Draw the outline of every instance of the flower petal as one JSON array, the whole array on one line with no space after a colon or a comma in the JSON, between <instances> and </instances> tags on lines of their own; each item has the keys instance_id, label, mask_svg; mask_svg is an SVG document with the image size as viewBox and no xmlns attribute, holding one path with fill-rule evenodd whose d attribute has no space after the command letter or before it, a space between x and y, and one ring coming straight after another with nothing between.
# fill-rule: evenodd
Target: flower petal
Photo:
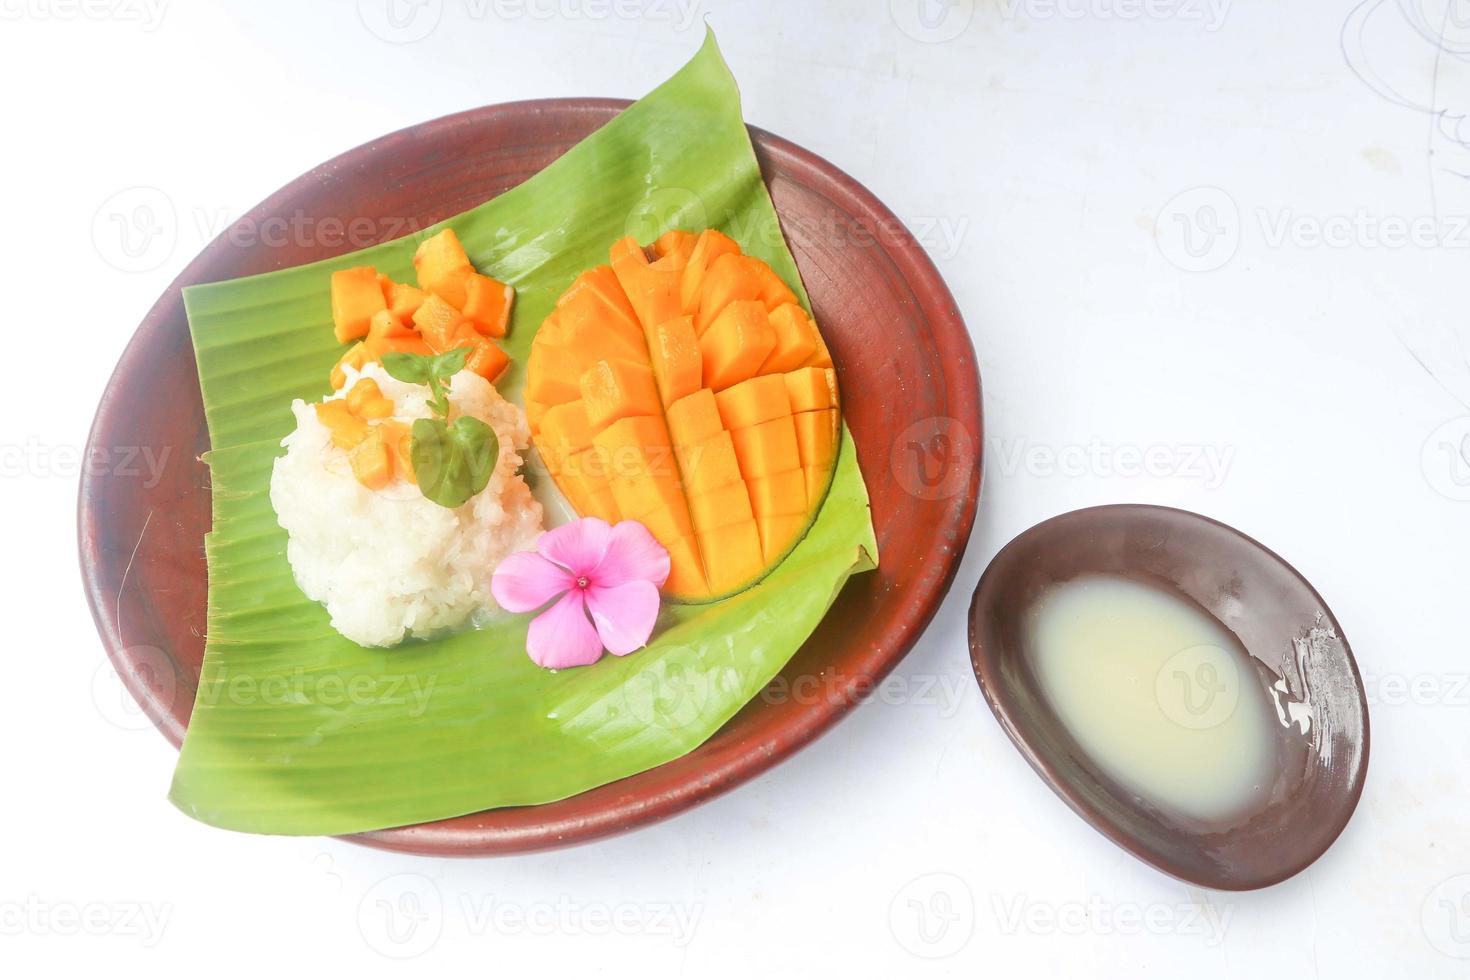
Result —
<instances>
[{"instance_id":1,"label":"flower petal","mask_svg":"<svg viewBox=\"0 0 1470 980\"><path fill-rule=\"evenodd\" d=\"M606 588L614 588L633 581L651 582L655 587L662 587L670 574L670 557L667 550L642 523L634 520L624 520L611 528L609 544L601 561L590 576L595 585Z\"/></svg>"},{"instance_id":2,"label":"flower petal","mask_svg":"<svg viewBox=\"0 0 1470 980\"><path fill-rule=\"evenodd\" d=\"M522 613L536 610L573 587L576 579L569 571L539 554L532 552L519 552L509 556L496 567L491 580L491 592L497 603L509 612Z\"/></svg>"},{"instance_id":3,"label":"flower petal","mask_svg":"<svg viewBox=\"0 0 1470 980\"><path fill-rule=\"evenodd\" d=\"M605 555L611 539L611 529L607 522L599 518L590 517L575 520L546 532L538 541L537 550L544 556L571 571L574 576L589 576Z\"/></svg>"},{"instance_id":4,"label":"flower petal","mask_svg":"<svg viewBox=\"0 0 1470 980\"><path fill-rule=\"evenodd\" d=\"M532 660L541 667L554 669L589 665L599 660L604 649L597 631L588 619L582 594L578 589L565 594L561 599L531 622L527 633L527 651Z\"/></svg>"},{"instance_id":5,"label":"flower petal","mask_svg":"<svg viewBox=\"0 0 1470 980\"><path fill-rule=\"evenodd\" d=\"M613 587L593 586L586 591L586 602L602 644L614 655L624 656L646 645L654 627L660 604L659 588L647 580L635 580Z\"/></svg>"}]
</instances>

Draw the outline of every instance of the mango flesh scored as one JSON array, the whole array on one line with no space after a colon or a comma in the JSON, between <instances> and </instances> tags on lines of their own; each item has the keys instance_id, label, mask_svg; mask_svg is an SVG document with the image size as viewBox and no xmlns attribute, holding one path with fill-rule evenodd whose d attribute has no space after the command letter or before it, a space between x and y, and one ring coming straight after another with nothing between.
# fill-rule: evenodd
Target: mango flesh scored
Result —
<instances>
[{"instance_id":1,"label":"mango flesh scored","mask_svg":"<svg viewBox=\"0 0 1470 980\"><path fill-rule=\"evenodd\" d=\"M749 588L782 559L808 529L826 493L835 464L841 428L836 377L826 345L792 289L774 271L718 231L668 231L646 249L628 237L610 247L609 264L584 271L573 280L539 330L527 362L527 407L534 443L559 488L579 515L642 521L670 552L672 570L663 592L674 601L705 602Z\"/></svg>"}]
</instances>

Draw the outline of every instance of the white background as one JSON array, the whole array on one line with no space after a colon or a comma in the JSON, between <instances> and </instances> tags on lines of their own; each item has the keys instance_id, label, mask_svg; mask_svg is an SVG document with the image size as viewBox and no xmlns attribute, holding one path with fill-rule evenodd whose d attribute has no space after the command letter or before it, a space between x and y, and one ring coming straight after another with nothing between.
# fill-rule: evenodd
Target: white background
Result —
<instances>
[{"instance_id":1,"label":"white background","mask_svg":"<svg viewBox=\"0 0 1470 980\"><path fill-rule=\"evenodd\" d=\"M927 0L927 21L912 0L691 3L435 0L396 34L384 26L385 0L188 2L0 0L5 297L9 374L0 438L5 521L4 787L0 823L0 970L7 975L383 975L425 966L500 975L1045 976L1464 976L1470 969L1470 677L1465 634L1470 463L1453 455L1470 429L1469 151L1452 138L1470 104L1470 5L1442 25L1445 0L1346 2ZM985 385L987 474L976 530L952 594L889 688L797 758L717 801L648 830L571 850L510 859L450 862L384 854L333 841L234 836L189 821L164 800L175 753L119 695L78 588L73 528L77 457L99 395L134 326L180 268L226 223L314 164L387 131L477 105L542 96L639 96L676 70L698 47L706 14L743 89L747 119L821 153L865 183L918 232L953 289L973 335ZM1035 778L979 701L967 660L963 612L994 551L1023 528L1063 510L1115 500L1176 504L1226 520L1278 549L1320 588L1351 638L1372 697L1373 751L1366 794L1343 838L1314 868L1277 888L1241 895L1205 893L1148 870L1086 828ZM112 216L136 217L139 202L155 207L147 248L129 255ZM1150 473L1133 456L1154 447Z\"/></svg>"}]
</instances>

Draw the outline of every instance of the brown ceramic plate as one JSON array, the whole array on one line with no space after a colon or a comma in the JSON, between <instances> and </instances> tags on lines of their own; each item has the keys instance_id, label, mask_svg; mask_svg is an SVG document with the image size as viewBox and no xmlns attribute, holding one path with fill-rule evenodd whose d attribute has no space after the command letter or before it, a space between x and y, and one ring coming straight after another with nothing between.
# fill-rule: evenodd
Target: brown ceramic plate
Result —
<instances>
[{"instance_id":1,"label":"brown ceramic plate","mask_svg":"<svg viewBox=\"0 0 1470 980\"><path fill-rule=\"evenodd\" d=\"M549 805L496 810L353 838L377 847L430 854L481 855L556 847L623 831L672 815L754 777L824 732L892 669L922 633L950 586L972 527L980 484L981 406L976 358L965 326L936 268L894 215L857 182L820 158L780 138L752 128L757 155L840 374L845 412L869 486L882 567L852 579L823 623L787 666L780 691L819 691L817 697L758 697L698 750L661 767ZM189 284L233 278L327 258L372 243L316 236L239 235L226 231L191 263L151 309L123 356L99 405L88 451L143 447L168 460L159 480L142 480L123 468L83 476L79 504L79 550L86 591L103 643L125 684L163 734L177 746L188 725L203 656L207 582L202 543L210 521L206 468L196 460L209 446L180 289ZM538 101L487 107L412 127L346 153L289 184L243 218L236 228L375 227L411 230L454 216L528 179L629 104L604 98ZM820 678L821 684L790 686L796 677Z\"/></svg>"},{"instance_id":2,"label":"brown ceramic plate","mask_svg":"<svg viewBox=\"0 0 1470 980\"><path fill-rule=\"evenodd\" d=\"M1369 750L1368 716L1361 678L1342 630L1321 597L1297 571L1258 542L1223 524L1186 511L1148 505L1112 505L1065 513L1025 531L1001 550L982 576L969 613L972 662L984 696L999 722L1033 768L1080 816L1117 844L1163 872L1211 888L1237 891L1281 882L1314 862L1342 832L1362 792ZM1118 575L1147 582L1191 600L1235 634L1252 661L1257 681L1287 719L1310 713L1308 732L1283 725L1277 733L1278 776L1261 805L1228 827L1193 823L1159 812L1095 768L1048 707L1028 666L1022 628L1023 615L1049 586L1089 573Z\"/></svg>"}]
</instances>

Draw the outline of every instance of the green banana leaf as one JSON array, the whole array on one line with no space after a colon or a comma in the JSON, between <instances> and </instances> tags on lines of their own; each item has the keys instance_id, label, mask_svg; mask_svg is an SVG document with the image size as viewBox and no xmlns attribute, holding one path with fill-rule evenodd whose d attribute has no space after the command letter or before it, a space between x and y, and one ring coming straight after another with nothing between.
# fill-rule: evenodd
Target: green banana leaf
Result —
<instances>
[{"instance_id":1,"label":"green banana leaf","mask_svg":"<svg viewBox=\"0 0 1470 980\"><path fill-rule=\"evenodd\" d=\"M415 245L442 227L317 264L185 290L211 441L213 529L206 539L209 579L207 646L198 696L173 781L171 800L203 822L243 831L282 834L344 834L439 819L496 807L551 802L657 766L695 749L763 688L811 633L850 574L874 567L877 552L863 479L846 433L830 493L806 539L760 585L730 599L704 606L665 606L649 647L625 658L606 657L591 667L553 672L537 668L524 653L528 616L502 616L487 627L383 650L361 648L334 633L325 610L298 591L285 556L286 538L267 499L272 463L293 423L290 401L324 396L328 371L340 353L329 325L329 272L368 263L399 280L409 278ZM630 232L646 242L666 227L720 227L803 291L750 145L733 79L711 35L697 56L676 75L528 182L450 221L477 266L514 285L518 301L507 350L516 361L504 389L515 399L532 336L559 294L579 271L605 261L609 243ZM527 476L546 494L550 481L529 463Z\"/></svg>"}]
</instances>

